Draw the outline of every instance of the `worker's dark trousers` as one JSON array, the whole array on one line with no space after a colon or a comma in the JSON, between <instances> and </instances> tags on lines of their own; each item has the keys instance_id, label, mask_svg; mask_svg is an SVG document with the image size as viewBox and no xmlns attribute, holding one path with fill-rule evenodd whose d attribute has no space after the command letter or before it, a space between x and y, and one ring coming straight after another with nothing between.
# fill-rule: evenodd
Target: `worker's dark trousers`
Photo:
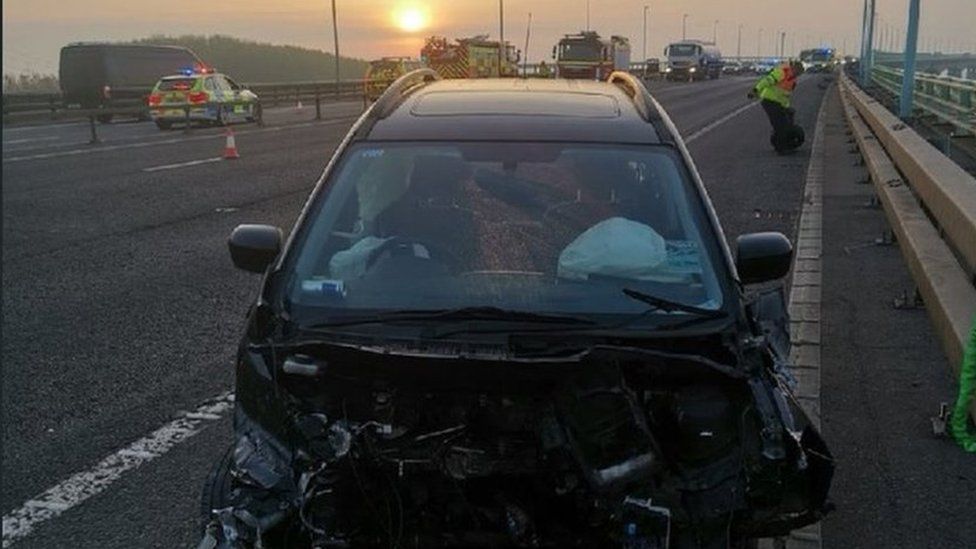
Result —
<instances>
[{"instance_id":1,"label":"worker's dark trousers","mask_svg":"<svg viewBox=\"0 0 976 549\"><path fill-rule=\"evenodd\" d=\"M773 133L770 140L774 148L779 152L786 152L799 147L804 141L802 130L794 124L793 115L793 111L775 102L767 100L762 100L761 104L768 117L773 129Z\"/></svg>"}]
</instances>

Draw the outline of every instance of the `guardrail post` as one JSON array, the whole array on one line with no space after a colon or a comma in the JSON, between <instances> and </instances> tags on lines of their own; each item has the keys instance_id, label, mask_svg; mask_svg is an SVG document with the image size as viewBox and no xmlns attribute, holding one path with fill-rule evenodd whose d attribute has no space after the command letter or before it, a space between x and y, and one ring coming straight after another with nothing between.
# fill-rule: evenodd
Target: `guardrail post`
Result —
<instances>
[{"instance_id":1,"label":"guardrail post","mask_svg":"<svg viewBox=\"0 0 976 549\"><path fill-rule=\"evenodd\" d=\"M96 117L95 114L90 114L89 119L90 139L89 144L99 144L100 140L97 133Z\"/></svg>"},{"instance_id":2,"label":"guardrail post","mask_svg":"<svg viewBox=\"0 0 976 549\"><path fill-rule=\"evenodd\" d=\"M190 133L191 129L190 107L187 103L184 107L184 123L185 121L184 133Z\"/></svg>"},{"instance_id":3,"label":"guardrail post","mask_svg":"<svg viewBox=\"0 0 976 549\"><path fill-rule=\"evenodd\" d=\"M316 120L321 120L321 114L320 93L317 85L315 88L315 102Z\"/></svg>"}]
</instances>

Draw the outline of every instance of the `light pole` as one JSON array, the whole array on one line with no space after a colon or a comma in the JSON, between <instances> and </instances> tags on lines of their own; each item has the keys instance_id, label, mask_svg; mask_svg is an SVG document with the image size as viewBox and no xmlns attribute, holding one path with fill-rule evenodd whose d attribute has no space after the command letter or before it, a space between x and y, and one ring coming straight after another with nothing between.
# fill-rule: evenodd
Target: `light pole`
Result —
<instances>
[{"instance_id":1,"label":"light pole","mask_svg":"<svg viewBox=\"0 0 976 549\"><path fill-rule=\"evenodd\" d=\"M761 27L758 29L757 50L757 59L761 59L761 52L762 36L763 30Z\"/></svg>"},{"instance_id":2,"label":"light pole","mask_svg":"<svg viewBox=\"0 0 976 549\"><path fill-rule=\"evenodd\" d=\"M864 53L860 63L861 75L861 83L862 87L867 87L870 82L872 68L874 57L874 33L876 18L876 5L875 0L866 0L865 7L865 17L866 31L863 37L863 45Z\"/></svg>"},{"instance_id":3,"label":"light pole","mask_svg":"<svg viewBox=\"0 0 976 549\"><path fill-rule=\"evenodd\" d=\"M642 62L646 62L647 58L647 19L649 7L648 5L644 5L643 10L643 33Z\"/></svg>"},{"instance_id":4,"label":"light pole","mask_svg":"<svg viewBox=\"0 0 976 549\"><path fill-rule=\"evenodd\" d=\"M689 15L685 13L682 18L682 40L686 40L686 22Z\"/></svg>"},{"instance_id":5,"label":"light pole","mask_svg":"<svg viewBox=\"0 0 976 549\"><path fill-rule=\"evenodd\" d=\"M506 49L504 41L504 9L503 4L504 0L499 0L499 29L500 35L498 47L498 60L497 75L500 79L502 75L502 69L503 53Z\"/></svg>"},{"instance_id":6,"label":"light pole","mask_svg":"<svg viewBox=\"0 0 976 549\"><path fill-rule=\"evenodd\" d=\"M920 4L920 0L910 0L907 33L904 58L904 71L900 99L899 114L902 119L908 119L912 113L917 45Z\"/></svg>"},{"instance_id":7,"label":"light pole","mask_svg":"<svg viewBox=\"0 0 976 549\"><path fill-rule=\"evenodd\" d=\"M331 0L331 7L333 28L334 40L334 55L335 57L334 62L335 90L336 99L339 95L340 61L339 42L337 30L336 0Z\"/></svg>"},{"instance_id":8,"label":"light pole","mask_svg":"<svg viewBox=\"0 0 976 549\"><path fill-rule=\"evenodd\" d=\"M781 32L780 41L779 56L781 59L784 57L785 51L785 44L786 32Z\"/></svg>"},{"instance_id":9,"label":"light pole","mask_svg":"<svg viewBox=\"0 0 976 549\"><path fill-rule=\"evenodd\" d=\"M590 29L590 1L586 0L586 30L589 31Z\"/></svg>"},{"instance_id":10,"label":"light pole","mask_svg":"<svg viewBox=\"0 0 976 549\"><path fill-rule=\"evenodd\" d=\"M717 26L719 22L720 21L716 19L713 23L713 32L712 43L713 45L717 45Z\"/></svg>"},{"instance_id":11,"label":"light pole","mask_svg":"<svg viewBox=\"0 0 976 549\"><path fill-rule=\"evenodd\" d=\"M737 48L737 57L741 59L741 52L742 32L743 26L741 23L738 25Z\"/></svg>"}]
</instances>

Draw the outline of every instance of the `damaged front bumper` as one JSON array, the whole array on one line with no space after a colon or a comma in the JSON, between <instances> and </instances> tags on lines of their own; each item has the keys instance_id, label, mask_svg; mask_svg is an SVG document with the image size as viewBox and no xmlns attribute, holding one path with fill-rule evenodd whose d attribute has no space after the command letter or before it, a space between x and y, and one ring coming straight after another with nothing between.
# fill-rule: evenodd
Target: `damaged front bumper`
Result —
<instances>
[{"instance_id":1,"label":"damaged front bumper","mask_svg":"<svg viewBox=\"0 0 976 549\"><path fill-rule=\"evenodd\" d=\"M553 547L606 545L624 547L708 547L689 540L733 541L786 534L822 517L834 464L825 444L792 397L782 358L766 341L741 371L701 358L630 348L598 347L563 363L517 364L474 358L393 357L350 347L314 344L291 352L318 367L273 381L259 351L252 351L238 373L238 385L246 390L235 414L236 445L224 468L224 479L211 478L210 521L201 548L387 546L391 543L422 547Z\"/></svg>"}]
</instances>

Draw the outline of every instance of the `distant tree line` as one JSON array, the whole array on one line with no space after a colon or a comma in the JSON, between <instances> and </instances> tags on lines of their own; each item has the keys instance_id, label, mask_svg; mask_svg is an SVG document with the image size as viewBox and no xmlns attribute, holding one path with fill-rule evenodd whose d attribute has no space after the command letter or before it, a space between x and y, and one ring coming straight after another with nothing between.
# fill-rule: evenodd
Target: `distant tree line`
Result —
<instances>
[{"instance_id":1,"label":"distant tree line","mask_svg":"<svg viewBox=\"0 0 976 549\"><path fill-rule=\"evenodd\" d=\"M40 93L44 92L51 93L55 93L59 91L59 86L57 77L49 74L41 74L34 72L16 75L3 73L3 80L2 87L3 93L22 93L35 92Z\"/></svg>"},{"instance_id":2,"label":"distant tree line","mask_svg":"<svg viewBox=\"0 0 976 549\"><path fill-rule=\"evenodd\" d=\"M254 82L288 82L330 80L334 78L334 55L323 51L293 46L268 44L221 35L204 36L198 35L186 35L175 37L155 35L132 42L139 44L173 45L187 47L196 53L203 61L243 83ZM340 79L359 79L365 75L367 62L360 59L340 57Z\"/></svg>"}]
</instances>

